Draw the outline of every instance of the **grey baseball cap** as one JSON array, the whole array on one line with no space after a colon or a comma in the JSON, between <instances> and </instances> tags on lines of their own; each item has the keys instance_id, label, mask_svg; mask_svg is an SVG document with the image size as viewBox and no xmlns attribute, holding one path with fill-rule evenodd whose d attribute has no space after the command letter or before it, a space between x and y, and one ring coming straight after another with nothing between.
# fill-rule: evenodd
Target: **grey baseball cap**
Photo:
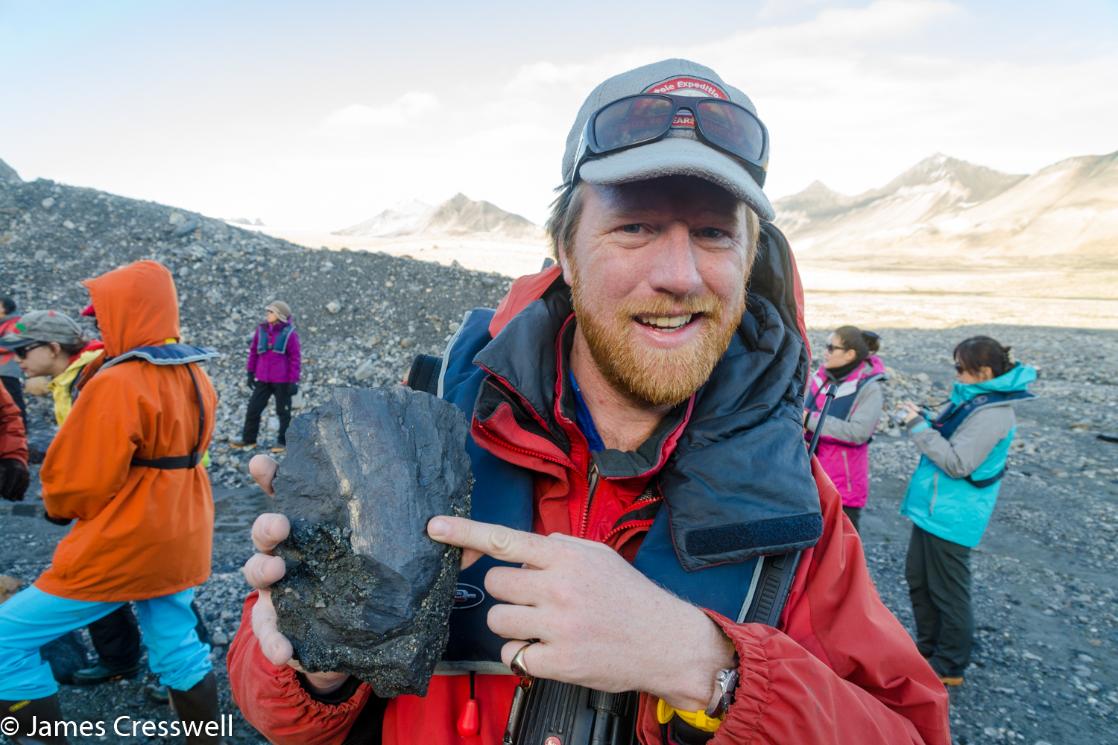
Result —
<instances>
[{"instance_id":1,"label":"grey baseball cap","mask_svg":"<svg viewBox=\"0 0 1118 745\"><path fill-rule=\"evenodd\" d=\"M36 343L55 342L68 345L83 343L82 329L72 318L65 314L54 310L32 311L22 316L10 332L0 338L0 347L14 351Z\"/></svg>"},{"instance_id":2,"label":"grey baseball cap","mask_svg":"<svg viewBox=\"0 0 1118 745\"><path fill-rule=\"evenodd\" d=\"M585 161L579 167L577 177L591 184L619 184L671 175L689 175L702 178L722 187L744 201L764 220L773 220L774 211L761 186L738 160L720 150L709 146L697 137L693 127L673 127L665 137L656 141ZM598 85L585 100L568 135L562 164L563 184L572 184L576 177L574 171L587 121L598 110L615 100L643 93L666 93L728 99L756 115L754 104L743 92L726 84L711 68L683 59L668 59L631 70L612 77Z\"/></svg>"}]
</instances>

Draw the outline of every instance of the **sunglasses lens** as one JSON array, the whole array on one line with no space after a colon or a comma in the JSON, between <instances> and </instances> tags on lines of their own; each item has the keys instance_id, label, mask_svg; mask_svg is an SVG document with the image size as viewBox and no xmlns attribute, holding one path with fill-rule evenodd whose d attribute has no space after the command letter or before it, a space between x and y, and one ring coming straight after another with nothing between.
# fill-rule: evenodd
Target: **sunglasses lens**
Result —
<instances>
[{"instance_id":1,"label":"sunglasses lens","mask_svg":"<svg viewBox=\"0 0 1118 745\"><path fill-rule=\"evenodd\" d=\"M759 162L764 156L765 135L761 125L749 112L742 108L724 101L706 100L696 105L699 125L703 135L713 144L752 162Z\"/></svg>"},{"instance_id":2,"label":"sunglasses lens","mask_svg":"<svg viewBox=\"0 0 1118 745\"><path fill-rule=\"evenodd\" d=\"M616 101L599 111L594 122L594 134L598 151L605 152L654 139L666 132L671 125L674 112L674 105L669 99L652 96L640 96Z\"/></svg>"}]
</instances>

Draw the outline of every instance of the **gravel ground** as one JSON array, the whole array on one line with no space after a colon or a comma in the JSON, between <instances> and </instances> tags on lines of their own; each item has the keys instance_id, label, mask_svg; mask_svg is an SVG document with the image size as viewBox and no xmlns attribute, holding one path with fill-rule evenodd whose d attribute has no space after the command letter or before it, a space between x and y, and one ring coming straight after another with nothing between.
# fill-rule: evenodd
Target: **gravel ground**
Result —
<instances>
[{"instance_id":1,"label":"gravel ground","mask_svg":"<svg viewBox=\"0 0 1118 745\"><path fill-rule=\"evenodd\" d=\"M1020 358L1040 367L1039 398L1019 407L1019 435L1001 497L986 538L973 555L977 647L965 686L952 692L952 729L955 743L1118 743L1113 723L1118 706L1118 596L1118 584L1112 572L1118 526L1118 446L1095 438L1099 432L1118 432L1113 383L1100 374L1103 360L1118 358L1118 339L1109 333L1017 327L981 327L946 331L883 330L885 356L893 374L887 393L890 402L911 396L930 403L945 397L952 344L973 333L988 333L1016 347ZM902 570L910 524L897 514L900 498L918 455L911 444L887 427L872 444L872 497L862 520L868 562L884 601L911 630L912 619ZM250 487L216 487L217 518L213 577L199 590L198 601L217 642L227 642L235 632L245 588L237 569L251 551L247 530L254 516L266 508L267 499ZM24 580L32 580L47 563L53 545L65 532L37 518L13 516L7 504L0 506L0 568ZM144 699L145 678L91 688L63 687L62 701L69 718L97 720L120 714L157 720L169 713ZM215 646L218 673L222 676L223 710L235 713L235 743L262 743L229 700L221 662L226 646ZM813 334L818 349L824 334Z\"/></svg>"}]
</instances>

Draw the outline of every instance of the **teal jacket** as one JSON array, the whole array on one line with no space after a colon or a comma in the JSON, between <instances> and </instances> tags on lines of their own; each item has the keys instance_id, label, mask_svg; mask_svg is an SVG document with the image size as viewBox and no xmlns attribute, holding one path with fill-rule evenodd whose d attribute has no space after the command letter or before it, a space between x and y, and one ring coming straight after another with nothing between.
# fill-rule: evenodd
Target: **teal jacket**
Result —
<instances>
[{"instance_id":1,"label":"teal jacket","mask_svg":"<svg viewBox=\"0 0 1118 745\"><path fill-rule=\"evenodd\" d=\"M945 540L969 547L978 545L992 515L1001 484L1000 479L986 486L974 486L967 478L980 482L1002 473L1016 428L1016 421L1011 401L1003 401L978 407L969 415L947 440L925 419L917 419L907 432L922 454L899 510L922 529ZM1035 368L1019 364L1000 377L982 383L966 385L956 382L951 394L951 403L943 410L963 404L984 393L1024 392L1037 377Z\"/></svg>"}]
</instances>

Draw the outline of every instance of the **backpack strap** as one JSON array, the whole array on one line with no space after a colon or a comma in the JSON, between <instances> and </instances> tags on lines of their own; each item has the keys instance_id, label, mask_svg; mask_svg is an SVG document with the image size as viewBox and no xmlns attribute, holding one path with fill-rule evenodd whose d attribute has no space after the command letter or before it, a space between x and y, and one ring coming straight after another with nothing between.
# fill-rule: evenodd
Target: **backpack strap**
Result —
<instances>
[{"instance_id":1,"label":"backpack strap","mask_svg":"<svg viewBox=\"0 0 1118 745\"><path fill-rule=\"evenodd\" d=\"M178 456L167 456L153 459L133 458L131 462L133 466L170 470L193 469L201 462L203 456L201 449L206 423L204 402L199 384L192 364L186 364L186 369L191 379L196 396L199 414L198 431L195 444L190 454Z\"/></svg>"},{"instance_id":2,"label":"backpack strap","mask_svg":"<svg viewBox=\"0 0 1118 745\"><path fill-rule=\"evenodd\" d=\"M420 354L415 357L406 379L406 384L412 389L429 393L433 395L438 395L438 387L440 375L442 368L443 358L435 355Z\"/></svg>"},{"instance_id":3,"label":"backpack strap","mask_svg":"<svg viewBox=\"0 0 1118 745\"><path fill-rule=\"evenodd\" d=\"M759 557L753 580L741 616L736 620L740 623L760 623L779 629L779 620L784 608L799 562L801 550L785 554Z\"/></svg>"}]
</instances>

